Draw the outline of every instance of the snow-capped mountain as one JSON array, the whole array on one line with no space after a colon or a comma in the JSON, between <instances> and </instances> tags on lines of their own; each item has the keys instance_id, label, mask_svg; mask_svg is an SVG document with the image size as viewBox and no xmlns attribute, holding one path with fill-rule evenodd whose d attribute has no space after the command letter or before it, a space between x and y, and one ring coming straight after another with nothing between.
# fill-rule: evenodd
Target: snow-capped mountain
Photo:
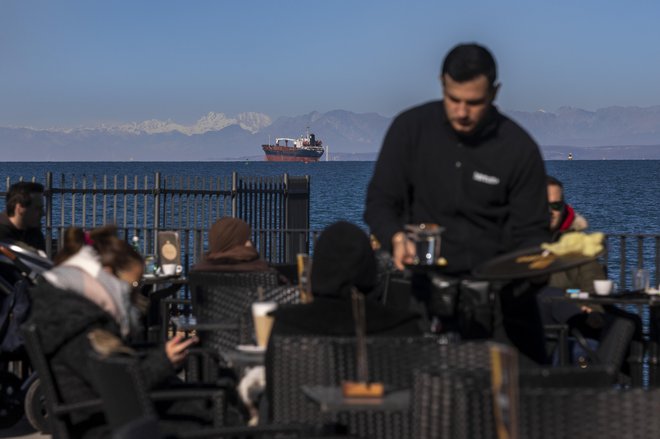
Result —
<instances>
[{"instance_id":1,"label":"snow-capped mountain","mask_svg":"<svg viewBox=\"0 0 660 439\"><path fill-rule=\"evenodd\" d=\"M136 134L142 133L149 134L156 134L174 132L178 132L189 136L214 131L219 131L231 125L237 125L241 128L253 134L266 127L272 124L271 118L267 114L250 112L246 113L240 113L235 117L229 117L224 113L210 112L191 125L183 125L170 120L164 121L153 119L137 123L130 123L113 126L103 126L109 131L115 131Z\"/></svg>"},{"instance_id":2,"label":"snow-capped mountain","mask_svg":"<svg viewBox=\"0 0 660 439\"><path fill-rule=\"evenodd\" d=\"M140 160L151 161L158 157L165 157L169 160L221 160L241 158L259 159L263 157L261 145L280 137L298 137L308 129L321 139L333 158L357 159L369 155L373 159L380 147L391 118L372 113L355 113L340 109L323 113L316 112L290 117L280 117L274 120L262 113L241 113L231 117L223 113L210 112L189 126L170 120L152 120L114 125L68 129L38 129L0 126L0 150L4 152L3 160L20 161L32 161L36 158L46 161L77 160ZM591 111L565 107L553 112L541 110L533 112L510 111L506 113L528 130L541 145L545 157L549 159L563 159L570 152L580 158L638 158L657 159L660 155L660 106L646 108L632 107L612 107Z\"/></svg>"}]
</instances>

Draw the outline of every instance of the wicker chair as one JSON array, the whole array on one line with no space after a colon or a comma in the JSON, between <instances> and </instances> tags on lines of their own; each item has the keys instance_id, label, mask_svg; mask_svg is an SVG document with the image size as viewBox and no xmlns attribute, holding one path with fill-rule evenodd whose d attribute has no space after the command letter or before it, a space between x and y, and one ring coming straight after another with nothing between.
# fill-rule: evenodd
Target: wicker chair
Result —
<instances>
[{"instance_id":1,"label":"wicker chair","mask_svg":"<svg viewBox=\"0 0 660 439\"><path fill-rule=\"evenodd\" d=\"M527 439L561 439L570 437L589 439L611 439L624 437L639 438L649 438L656 437L660 431L660 417L657 412L660 405L660 389L646 390L639 389L625 390L609 388L561 388L557 389L539 388L520 388L520 437Z\"/></svg>"},{"instance_id":2,"label":"wicker chair","mask_svg":"<svg viewBox=\"0 0 660 439\"><path fill-rule=\"evenodd\" d=\"M360 437L391 438L411 437L410 410L350 410L324 414L317 404L306 397L301 386L337 386L344 380L354 380L356 376L355 339L351 337L321 337L275 336L271 341L267 358L267 394L270 406L271 421L276 423L299 422L310 424L337 423L347 426L349 434ZM449 365L453 367L489 368L490 362L488 344L477 342L453 345L442 345L435 338L417 337L373 337L368 339L369 376L371 380L385 383L389 389L408 389L412 388L413 370L428 365Z\"/></svg>"},{"instance_id":3,"label":"wicker chair","mask_svg":"<svg viewBox=\"0 0 660 439\"><path fill-rule=\"evenodd\" d=\"M490 372L485 369L465 370L447 367L422 369L414 373L412 418L413 428L413 436L417 439L431 439L441 438L464 439L480 438L488 439L497 437L493 412L493 399L490 384Z\"/></svg>"},{"instance_id":4,"label":"wicker chair","mask_svg":"<svg viewBox=\"0 0 660 439\"><path fill-rule=\"evenodd\" d=\"M217 388L200 388L188 387L152 392L147 392L134 357L124 356L114 356L103 358L93 355L90 360L94 363L94 380L100 392L103 402L103 409L115 438L162 437L153 403L161 401L204 398L212 401L213 428L195 428L177 433L176 438L229 438L233 439L250 438L295 438L311 436L311 430L298 424L252 427L224 427L226 397L224 390ZM175 418L168 421L172 423L183 418Z\"/></svg>"},{"instance_id":5,"label":"wicker chair","mask_svg":"<svg viewBox=\"0 0 660 439\"><path fill-rule=\"evenodd\" d=\"M215 351L230 350L241 344L252 344L254 331L250 308L251 304L259 299L259 290L263 291L263 300L281 303L297 303L299 295L296 289L292 287L278 287L278 274L274 272L241 272L237 273L219 272L190 272L189 281L193 311L199 325L222 323L237 324L237 330L204 331L200 334L202 345Z\"/></svg>"},{"instance_id":6,"label":"wicker chair","mask_svg":"<svg viewBox=\"0 0 660 439\"><path fill-rule=\"evenodd\" d=\"M50 432L55 439L65 439L75 436L71 420L70 415L75 412L87 410L99 410L103 407L100 399L95 399L71 404L67 404L63 401L60 391L57 386L53 372L42 348L40 337L37 329L34 324L27 324L22 326L21 331L23 335L26 349L29 355L32 365L39 375L40 385L44 392L47 412L45 417L50 425Z\"/></svg>"}]
</instances>

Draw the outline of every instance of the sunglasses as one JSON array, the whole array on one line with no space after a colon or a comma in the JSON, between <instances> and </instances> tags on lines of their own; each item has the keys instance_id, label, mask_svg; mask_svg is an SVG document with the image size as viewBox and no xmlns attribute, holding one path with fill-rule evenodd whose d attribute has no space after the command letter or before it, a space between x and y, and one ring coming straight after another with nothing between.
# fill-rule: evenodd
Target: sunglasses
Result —
<instances>
[{"instance_id":1,"label":"sunglasses","mask_svg":"<svg viewBox=\"0 0 660 439\"><path fill-rule=\"evenodd\" d=\"M565 204L563 201L559 201L555 202L552 202L548 203L551 210L559 211L563 209Z\"/></svg>"}]
</instances>

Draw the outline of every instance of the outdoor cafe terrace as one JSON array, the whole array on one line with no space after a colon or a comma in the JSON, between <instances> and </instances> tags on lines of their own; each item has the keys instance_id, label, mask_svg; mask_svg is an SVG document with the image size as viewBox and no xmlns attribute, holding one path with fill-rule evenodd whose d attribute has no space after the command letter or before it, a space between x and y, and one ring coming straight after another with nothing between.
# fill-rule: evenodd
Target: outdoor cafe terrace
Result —
<instances>
[{"instance_id":1,"label":"outdoor cafe terrace","mask_svg":"<svg viewBox=\"0 0 660 439\"><path fill-rule=\"evenodd\" d=\"M6 429L26 411L30 424L57 438L74 437L69 416L79 409L102 409L117 438L158 437L159 429L153 422L154 401L200 397L213 407L213 425L205 430L187 430L180 437L252 437L473 438L656 437L660 432L659 334L657 330L659 297L632 291L633 273L640 268L648 271L651 285L660 284L660 235L606 233L606 251L599 259L621 294L572 298L565 296L552 299L590 306L614 306L641 315L643 338L635 342L631 325L619 321L598 346L584 345L588 360L576 365L567 358L576 336L565 326L546 327L548 346L557 350L555 366L527 367L514 348L487 341L461 341L445 334L428 333L417 337L402 336L364 337L357 326L357 336L278 336L270 340L268 354L255 347L255 328L250 309L254 302L298 303L306 301L305 275L301 279L295 256L310 253L320 232L309 227L309 176L247 177L234 174L226 178L188 180L163 176L127 177L45 177L45 229L48 256L55 254L66 227L73 225L89 229L112 222L128 242L136 235L141 254L158 256L166 242L178 249L171 262L182 266L181 273L145 276L140 289L151 302L144 323L143 343L161 343L178 331L200 335L201 343L192 351L180 376L189 383L217 382L220 368L229 368L240 378L265 365L270 387L268 406L257 406L259 425L252 427L229 426L231 392L221 387L155 393L146 388L132 358L94 358L100 399L74 405L63 403L36 328L24 328L25 344L41 384L37 391L17 392L18 399L5 391L13 385L32 387L25 362L6 360L5 375L16 374L18 382L3 379L4 396L0 424ZM211 224L223 216L240 217L252 226L254 247L291 282L282 286L276 273L194 273L188 269L203 256ZM397 294L411 294L411 277L391 272L385 277L383 302L402 303ZM352 394L341 386L345 381L384 384L384 392ZM0 263L11 264L5 255Z\"/></svg>"}]
</instances>

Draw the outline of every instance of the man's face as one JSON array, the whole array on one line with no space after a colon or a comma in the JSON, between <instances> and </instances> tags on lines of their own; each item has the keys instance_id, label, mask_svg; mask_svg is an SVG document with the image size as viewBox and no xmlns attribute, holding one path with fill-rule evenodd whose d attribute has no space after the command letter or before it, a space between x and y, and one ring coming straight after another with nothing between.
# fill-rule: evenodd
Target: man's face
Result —
<instances>
[{"instance_id":1,"label":"man's face","mask_svg":"<svg viewBox=\"0 0 660 439\"><path fill-rule=\"evenodd\" d=\"M480 75L471 80L460 82L453 80L448 74L442 76L444 103L445 111L452 127L457 133L467 135L472 134L483 118L493 101L497 92L498 86L492 87L485 75Z\"/></svg>"},{"instance_id":2,"label":"man's face","mask_svg":"<svg viewBox=\"0 0 660 439\"><path fill-rule=\"evenodd\" d=\"M41 226L41 222L44 212L44 204L43 195L39 193L34 193L30 195L32 200L29 206L25 207L20 203L16 205L15 212L15 216L19 217L20 223L22 229L37 228Z\"/></svg>"},{"instance_id":3,"label":"man's face","mask_svg":"<svg viewBox=\"0 0 660 439\"><path fill-rule=\"evenodd\" d=\"M562 187L555 185L547 185L548 197L548 203L550 207L550 212L551 216L550 227L551 231L555 231L560 227L560 223L564 208L563 196Z\"/></svg>"}]
</instances>

